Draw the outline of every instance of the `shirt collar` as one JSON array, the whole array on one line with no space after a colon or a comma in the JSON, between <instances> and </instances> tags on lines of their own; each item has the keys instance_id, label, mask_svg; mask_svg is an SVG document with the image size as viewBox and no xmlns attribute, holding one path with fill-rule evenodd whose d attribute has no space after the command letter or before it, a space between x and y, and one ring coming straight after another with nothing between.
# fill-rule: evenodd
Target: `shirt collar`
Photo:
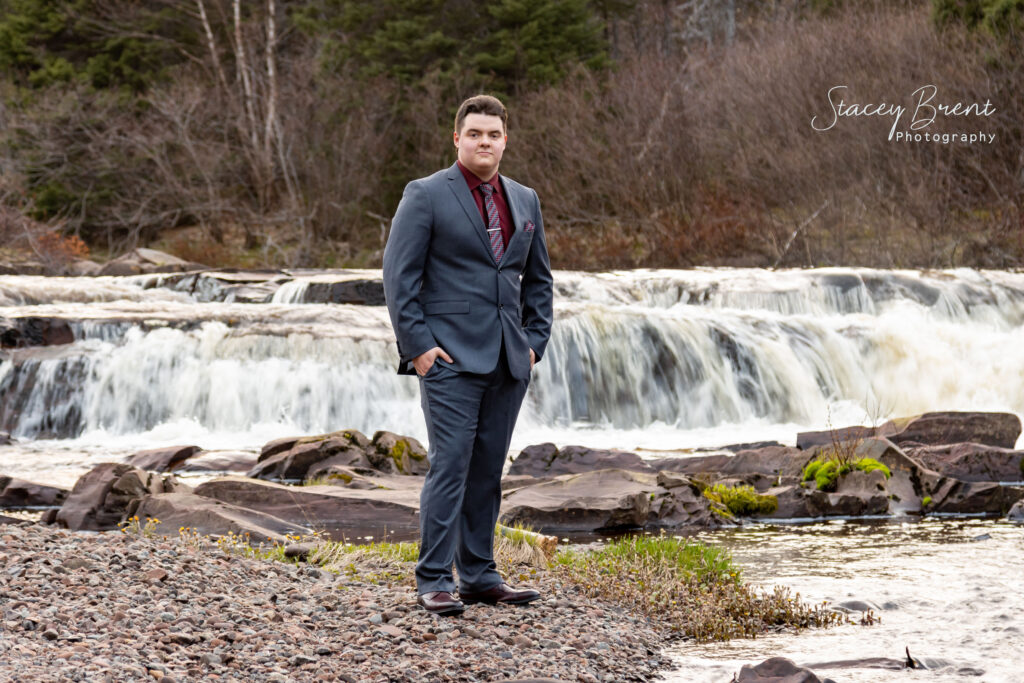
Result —
<instances>
[{"instance_id":1,"label":"shirt collar","mask_svg":"<svg viewBox=\"0 0 1024 683\"><path fill-rule=\"evenodd\" d=\"M466 181L471 193L482 183L487 182L494 188L496 194L501 195L501 188L500 177L497 172L487 181L483 181L467 168L459 160L455 160Z\"/></svg>"}]
</instances>

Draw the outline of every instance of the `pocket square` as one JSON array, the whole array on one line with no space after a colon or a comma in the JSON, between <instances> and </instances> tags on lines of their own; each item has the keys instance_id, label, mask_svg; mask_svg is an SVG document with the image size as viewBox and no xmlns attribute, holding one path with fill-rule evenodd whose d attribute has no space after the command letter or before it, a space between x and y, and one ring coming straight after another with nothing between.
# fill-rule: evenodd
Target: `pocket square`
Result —
<instances>
[{"instance_id":1,"label":"pocket square","mask_svg":"<svg viewBox=\"0 0 1024 683\"><path fill-rule=\"evenodd\" d=\"M527 221L524 226L523 229L526 233L534 232L535 228L535 224L531 221Z\"/></svg>"}]
</instances>

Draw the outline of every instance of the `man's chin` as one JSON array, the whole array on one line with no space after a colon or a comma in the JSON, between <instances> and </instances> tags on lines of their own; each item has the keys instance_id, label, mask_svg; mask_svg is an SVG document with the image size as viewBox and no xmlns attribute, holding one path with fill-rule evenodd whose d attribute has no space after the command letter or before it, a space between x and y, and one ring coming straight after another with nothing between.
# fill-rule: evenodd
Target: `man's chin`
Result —
<instances>
[{"instance_id":1,"label":"man's chin","mask_svg":"<svg viewBox=\"0 0 1024 683\"><path fill-rule=\"evenodd\" d=\"M470 171L482 179L486 179L492 176L497 169L497 163L492 163L482 164L476 163L471 166L466 164L466 166Z\"/></svg>"}]
</instances>

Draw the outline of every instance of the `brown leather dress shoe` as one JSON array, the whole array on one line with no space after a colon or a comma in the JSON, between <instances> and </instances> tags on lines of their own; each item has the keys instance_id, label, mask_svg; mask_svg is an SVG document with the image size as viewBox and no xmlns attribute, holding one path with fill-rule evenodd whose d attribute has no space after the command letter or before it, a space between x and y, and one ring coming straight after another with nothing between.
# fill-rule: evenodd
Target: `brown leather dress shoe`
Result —
<instances>
[{"instance_id":1,"label":"brown leather dress shoe","mask_svg":"<svg viewBox=\"0 0 1024 683\"><path fill-rule=\"evenodd\" d=\"M461 614L465 608L463 602L456 598L451 592L443 591L435 591L419 595L416 602L424 609L429 612L442 616L451 616Z\"/></svg>"},{"instance_id":2,"label":"brown leather dress shoe","mask_svg":"<svg viewBox=\"0 0 1024 683\"><path fill-rule=\"evenodd\" d=\"M533 589L514 589L505 583L501 583L487 590L478 592L465 592L460 590L459 596L465 604L474 604L479 603L494 604L498 603L518 605L529 603L540 598L540 593Z\"/></svg>"}]
</instances>

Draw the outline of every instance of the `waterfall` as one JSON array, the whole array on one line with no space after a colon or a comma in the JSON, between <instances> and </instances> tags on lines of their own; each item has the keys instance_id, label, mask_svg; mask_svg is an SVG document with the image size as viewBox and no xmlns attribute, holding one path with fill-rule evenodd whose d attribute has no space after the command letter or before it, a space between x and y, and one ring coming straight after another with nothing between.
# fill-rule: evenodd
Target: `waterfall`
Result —
<instances>
[{"instance_id":1,"label":"waterfall","mask_svg":"<svg viewBox=\"0 0 1024 683\"><path fill-rule=\"evenodd\" d=\"M556 273L556 320L551 342L531 381L519 430L535 439L553 435L629 433L637 443L656 431L681 444L703 429L723 443L747 440L773 425L823 427L827 423L864 422L934 410L1002 410L1024 414L1024 274L965 270L926 272L835 268L803 271L723 270ZM75 339L70 345L0 350L0 427L21 438L72 438L89 433L128 437L157 430L204 434L311 433L351 427L370 433L380 428L425 437L415 379L394 374L397 360L386 310L380 306L339 305L309 300L349 276L313 273L277 280L267 303L240 303L209 288L162 276L123 278L74 278L0 277L0 333L28 317L66 321Z\"/></svg>"}]
</instances>

